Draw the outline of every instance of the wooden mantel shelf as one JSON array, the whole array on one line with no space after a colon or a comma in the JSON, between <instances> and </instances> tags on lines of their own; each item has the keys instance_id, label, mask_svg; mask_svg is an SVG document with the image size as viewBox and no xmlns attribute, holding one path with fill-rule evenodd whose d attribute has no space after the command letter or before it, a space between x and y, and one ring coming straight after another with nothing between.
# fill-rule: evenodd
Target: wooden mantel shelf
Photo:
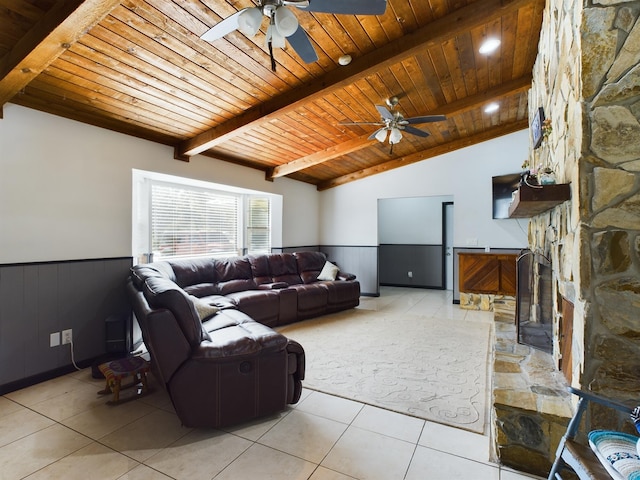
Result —
<instances>
[{"instance_id":1,"label":"wooden mantel shelf","mask_svg":"<svg viewBox=\"0 0 640 480\"><path fill-rule=\"evenodd\" d=\"M571 193L570 184L556 184L552 185L545 185L540 188L530 187L526 185L521 185L518 189L509 208L509 218L528 218L542 213L571 198Z\"/></svg>"}]
</instances>

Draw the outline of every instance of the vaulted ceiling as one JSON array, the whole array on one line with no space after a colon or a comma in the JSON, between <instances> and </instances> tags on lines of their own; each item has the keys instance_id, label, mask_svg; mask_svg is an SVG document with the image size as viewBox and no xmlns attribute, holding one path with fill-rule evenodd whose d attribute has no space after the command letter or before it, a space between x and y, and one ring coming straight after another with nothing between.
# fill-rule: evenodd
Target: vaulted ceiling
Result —
<instances>
[{"instance_id":1,"label":"vaulted ceiling","mask_svg":"<svg viewBox=\"0 0 640 480\"><path fill-rule=\"evenodd\" d=\"M0 104L13 103L175 147L175 161L188 161L190 156L199 154L265 171L266 180L284 176L315 185L323 190L526 128L528 124L527 96L538 45L544 0L389 0L383 15L339 15L309 12L290 6L319 56L317 62L304 63L290 46L273 50L275 72L265 40L267 21L253 38L236 31L210 43L199 37L226 17L257 3L249 0L0 0ZM393 146L369 138L378 125L342 125L351 122L380 122L376 107L395 95L398 99L397 111L406 117L445 115L444 121L413 126L431 134L425 137L404 133L402 140ZM488 37L502 40L499 49L487 55L479 53L479 47ZM352 62L345 66L338 64L342 55L351 55ZM493 101L500 106L493 114L483 111ZM311 0L312 7L325 1Z\"/></svg>"}]
</instances>

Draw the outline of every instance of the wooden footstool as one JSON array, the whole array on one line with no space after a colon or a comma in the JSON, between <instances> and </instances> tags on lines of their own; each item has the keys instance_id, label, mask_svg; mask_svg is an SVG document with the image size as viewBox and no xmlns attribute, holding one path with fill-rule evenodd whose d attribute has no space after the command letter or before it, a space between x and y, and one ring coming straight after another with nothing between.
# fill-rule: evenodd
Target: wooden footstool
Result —
<instances>
[{"instance_id":1,"label":"wooden footstool","mask_svg":"<svg viewBox=\"0 0 640 480\"><path fill-rule=\"evenodd\" d=\"M138 390L137 394L127 399L137 398L148 393L147 377L146 375L150 368L149 362L138 356L134 356L102 363L98 368L106 378L106 384L105 389L98 392L100 394L106 394L113 393L113 399L106 403L113 405L120 403L120 391L123 389L137 386ZM132 383L122 386L122 379L132 376Z\"/></svg>"}]
</instances>

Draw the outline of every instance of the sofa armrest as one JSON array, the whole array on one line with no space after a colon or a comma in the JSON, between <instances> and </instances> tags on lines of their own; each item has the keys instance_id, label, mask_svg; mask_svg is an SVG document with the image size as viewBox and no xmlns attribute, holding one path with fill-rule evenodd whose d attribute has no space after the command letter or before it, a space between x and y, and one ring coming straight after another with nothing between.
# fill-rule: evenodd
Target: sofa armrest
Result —
<instances>
[{"instance_id":1,"label":"sofa armrest","mask_svg":"<svg viewBox=\"0 0 640 480\"><path fill-rule=\"evenodd\" d=\"M259 290L268 290L281 289L288 288L289 284L285 282L274 282L272 283L260 284L258 287Z\"/></svg>"}]
</instances>

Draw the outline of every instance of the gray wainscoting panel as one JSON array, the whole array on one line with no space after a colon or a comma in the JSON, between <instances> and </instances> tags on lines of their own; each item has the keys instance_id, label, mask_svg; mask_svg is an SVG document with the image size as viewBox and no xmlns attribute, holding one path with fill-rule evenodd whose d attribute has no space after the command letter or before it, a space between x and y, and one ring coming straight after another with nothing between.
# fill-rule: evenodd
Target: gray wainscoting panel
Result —
<instances>
[{"instance_id":1,"label":"gray wainscoting panel","mask_svg":"<svg viewBox=\"0 0 640 480\"><path fill-rule=\"evenodd\" d=\"M106 353L105 328L105 319L112 314L129 312L130 308L125 292L125 282L132 264L132 257L122 258L0 265L0 366L0 386L57 370L71 365L71 345L50 346L50 334L71 328L73 332L73 346L76 363L95 358Z\"/></svg>"},{"instance_id":2,"label":"gray wainscoting panel","mask_svg":"<svg viewBox=\"0 0 640 480\"><path fill-rule=\"evenodd\" d=\"M444 249L443 245L416 245L380 244L380 284L387 285L421 287L444 289L443 253Z\"/></svg>"},{"instance_id":3,"label":"gray wainscoting panel","mask_svg":"<svg viewBox=\"0 0 640 480\"><path fill-rule=\"evenodd\" d=\"M350 273L355 274L360 284L362 295L371 296L379 296L378 259L378 247L374 246L321 246L320 250L325 253L329 261L337 264L341 270Z\"/></svg>"}]
</instances>

